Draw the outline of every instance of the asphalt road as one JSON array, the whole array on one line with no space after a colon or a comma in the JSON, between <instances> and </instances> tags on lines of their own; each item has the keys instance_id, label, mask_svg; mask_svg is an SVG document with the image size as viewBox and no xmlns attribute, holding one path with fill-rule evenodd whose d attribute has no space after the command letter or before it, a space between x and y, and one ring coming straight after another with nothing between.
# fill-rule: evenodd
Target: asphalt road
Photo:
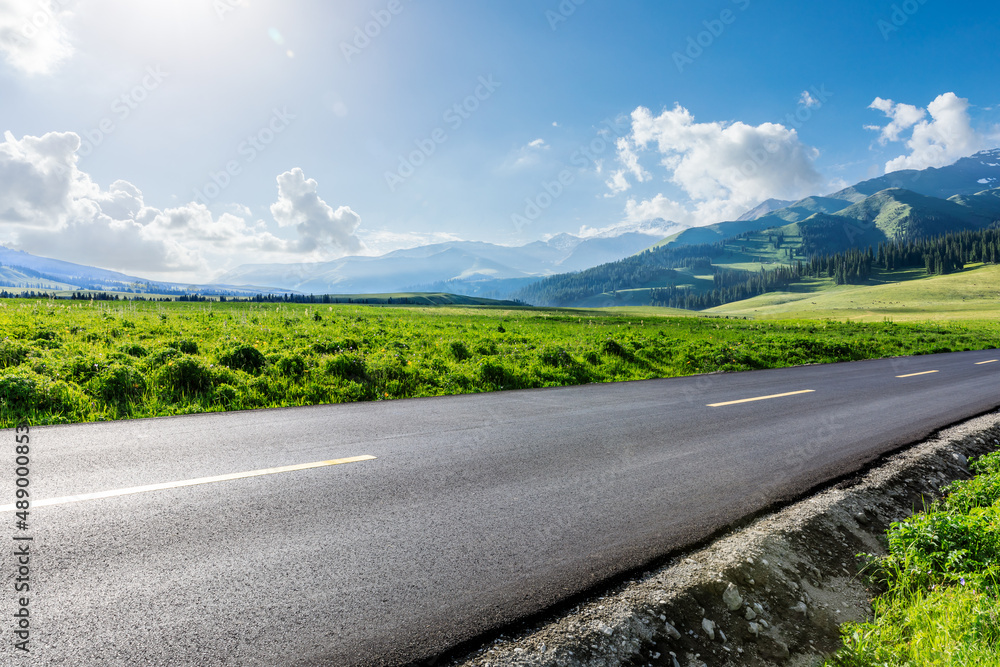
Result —
<instances>
[{"instance_id":1,"label":"asphalt road","mask_svg":"<svg viewBox=\"0 0 1000 667\"><path fill-rule=\"evenodd\" d=\"M1000 360L1000 350L580 387L40 428L31 430L33 499L65 499L31 509L31 598L32 664L93 664L392 665L425 659L700 539L778 501L789 500L948 424L1000 407ZM358 456L375 459L91 499L66 497ZM14 563L10 554L0 561L2 656L11 657ZM5 502L13 502L13 431L2 431L0 451ZM6 506L0 516L14 536L14 512ZM759 401L729 403L745 399L807 391Z\"/></svg>"}]
</instances>

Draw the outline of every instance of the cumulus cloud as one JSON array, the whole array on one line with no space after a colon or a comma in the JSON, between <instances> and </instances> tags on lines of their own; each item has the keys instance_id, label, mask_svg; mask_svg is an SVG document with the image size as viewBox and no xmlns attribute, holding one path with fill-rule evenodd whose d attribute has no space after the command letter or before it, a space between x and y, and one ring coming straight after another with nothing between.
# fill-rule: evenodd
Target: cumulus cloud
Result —
<instances>
[{"instance_id":1,"label":"cumulus cloud","mask_svg":"<svg viewBox=\"0 0 1000 667\"><path fill-rule=\"evenodd\" d=\"M306 181L298 169L279 176L279 199L275 209L285 223L295 226L295 238L278 238L263 221L250 222L249 210L242 206L234 209L239 215L227 212L216 216L205 205L193 202L162 210L147 204L140 189L127 181L116 181L104 190L76 166L80 139L75 133L49 133L41 137L26 136L18 140L8 131L0 145L0 244L44 256L121 271L159 280L202 281L219 269L247 261L296 261L304 259L327 259L362 246L353 234L361 220L347 206L333 211L315 195L315 181Z\"/></svg>"},{"instance_id":2,"label":"cumulus cloud","mask_svg":"<svg viewBox=\"0 0 1000 667\"><path fill-rule=\"evenodd\" d=\"M69 40L65 24L71 13L63 6L67 4L65 0L6 0L0 3L0 50L10 65L27 74L49 74L60 64L73 54L73 49Z\"/></svg>"},{"instance_id":3,"label":"cumulus cloud","mask_svg":"<svg viewBox=\"0 0 1000 667\"><path fill-rule=\"evenodd\" d=\"M688 225L703 225L737 217L748 209L769 198L794 199L811 194L823 181L813 165L820 152L801 142L795 129L774 122L754 126L739 122L697 122L688 110L678 105L655 116L647 108L639 107L632 114L631 133L618 141L618 158L623 166L622 177L629 173L640 183L650 176L639 166L638 157L643 151L655 151L667 181L678 187L688 197L686 202L676 201L661 193L647 200L629 200L626 205L626 216L631 222L660 218ZM623 185L612 179L608 186L620 191Z\"/></svg>"},{"instance_id":4,"label":"cumulus cloud","mask_svg":"<svg viewBox=\"0 0 1000 667\"><path fill-rule=\"evenodd\" d=\"M318 249L338 249L354 255L364 249L356 233L360 225L360 216L348 207L342 206L335 210L318 196L318 184L315 180L306 178L301 168L295 168L278 176L279 199L270 209L275 219L281 227L295 227L299 234L298 249L304 252L311 252Z\"/></svg>"},{"instance_id":5,"label":"cumulus cloud","mask_svg":"<svg viewBox=\"0 0 1000 667\"><path fill-rule=\"evenodd\" d=\"M879 143L884 146L890 142L903 141L909 152L887 162L885 166L886 173L904 169L919 169L944 166L986 147L986 139L973 129L968 111L969 99L958 97L953 91L937 96L925 109L877 97L869 108L880 111L891 121L885 126L865 126L879 132ZM909 137L903 138L908 131Z\"/></svg>"}]
</instances>

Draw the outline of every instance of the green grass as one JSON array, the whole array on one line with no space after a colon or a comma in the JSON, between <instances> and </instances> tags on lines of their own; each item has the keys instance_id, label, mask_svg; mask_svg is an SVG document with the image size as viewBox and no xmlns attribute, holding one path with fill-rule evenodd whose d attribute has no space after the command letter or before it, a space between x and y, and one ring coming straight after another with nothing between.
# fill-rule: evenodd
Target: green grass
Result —
<instances>
[{"instance_id":1,"label":"green grass","mask_svg":"<svg viewBox=\"0 0 1000 667\"><path fill-rule=\"evenodd\" d=\"M973 265L964 271L950 275L927 277L923 269L895 272L885 278L894 281L862 286L845 285L833 286L830 279L805 279L787 291L769 293L743 301L728 304L704 311L711 314L760 318L830 318L869 321L879 321L888 318L895 321L952 320L988 319L1000 317L1000 265ZM883 282L877 275L873 283Z\"/></svg>"},{"instance_id":2,"label":"green grass","mask_svg":"<svg viewBox=\"0 0 1000 667\"><path fill-rule=\"evenodd\" d=\"M920 353L1000 347L1000 324L864 324L825 322L763 322L692 317L663 317L664 309L643 308L611 312L592 310L458 307L373 307L342 305L53 301L19 300L0 301L0 425L68 423L219 411L454 394L677 376L717 371L736 371Z\"/></svg>"},{"instance_id":3,"label":"green grass","mask_svg":"<svg viewBox=\"0 0 1000 667\"><path fill-rule=\"evenodd\" d=\"M843 647L828 664L832 667L914 667L928 665L983 666L1000 664L1000 452L987 455L971 465L978 477L950 485L948 495L922 513L892 525L888 533L888 555L870 560L869 576L884 593L874 600L874 619L866 623L849 623L842 627Z\"/></svg>"}]
</instances>

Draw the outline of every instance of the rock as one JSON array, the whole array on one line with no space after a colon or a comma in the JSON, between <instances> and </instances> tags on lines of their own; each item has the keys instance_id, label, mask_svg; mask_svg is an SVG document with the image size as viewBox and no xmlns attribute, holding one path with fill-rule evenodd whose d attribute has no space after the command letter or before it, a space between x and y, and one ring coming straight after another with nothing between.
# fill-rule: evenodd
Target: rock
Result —
<instances>
[{"instance_id":1,"label":"rock","mask_svg":"<svg viewBox=\"0 0 1000 667\"><path fill-rule=\"evenodd\" d=\"M745 611L745 617L748 621L752 621L757 617L757 613L755 612L753 608L748 606Z\"/></svg>"},{"instance_id":2,"label":"rock","mask_svg":"<svg viewBox=\"0 0 1000 667\"><path fill-rule=\"evenodd\" d=\"M758 623L752 622L749 625L749 632L755 636L759 636L760 631L761 627Z\"/></svg>"},{"instance_id":3,"label":"rock","mask_svg":"<svg viewBox=\"0 0 1000 667\"><path fill-rule=\"evenodd\" d=\"M759 651L762 657L776 662L787 660L790 655L789 647L786 643L782 641L766 635L761 638Z\"/></svg>"},{"instance_id":4,"label":"rock","mask_svg":"<svg viewBox=\"0 0 1000 667\"><path fill-rule=\"evenodd\" d=\"M725 634L723 630L719 627L718 632L718 633L720 640L722 643L726 643L727 639Z\"/></svg>"},{"instance_id":5,"label":"rock","mask_svg":"<svg viewBox=\"0 0 1000 667\"><path fill-rule=\"evenodd\" d=\"M869 524L869 519L863 512L859 512L854 515L854 517L858 524L864 526Z\"/></svg>"},{"instance_id":6,"label":"rock","mask_svg":"<svg viewBox=\"0 0 1000 667\"><path fill-rule=\"evenodd\" d=\"M703 618L702 623L702 628L711 640L715 640L715 630L716 624L712 621L706 618Z\"/></svg>"},{"instance_id":7,"label":"rock","mask_svg":"<svg viewBox=\"0 0 1000 667\"><path fill-rule=\"evenodd\" d=\"M806 616L808 612L808 609L806 603L800 600L797 604L791 607L792 611L798 612Z\"/></svg>"},{"instance_id":8,"label":"rock","mask_svg":"<svg viewBox=\"0 0 1000 667\"><path fill-rule=\"evenodd\" d=\"M729 584L723 594L723 601L724 603L730 611L734 611L742 607L743 599L739 592L738 588L732 583Z\"/></svg>"},{"instance_id":9,"label":"rock","mask_svg":"<svg viewBox=\"0 0 1000 667\"><path fill-rule=\"evenodd\" d=\"M762 605L758 603L754 603L753 605L753 609L758 613L756 614L762 615L764 612Z\"/></svg>"},{"instance_id":10,"label":"rock","mask_svg":"<svg viewBox=\"0 0 1000 667\"><path fill-rule=\"evenodd\" d=\"M677 629L673 625L669 623L665 623L665 631L668 636L675 640L679 640L681 637L681 635Z\"/></svg>"}]
</instances>

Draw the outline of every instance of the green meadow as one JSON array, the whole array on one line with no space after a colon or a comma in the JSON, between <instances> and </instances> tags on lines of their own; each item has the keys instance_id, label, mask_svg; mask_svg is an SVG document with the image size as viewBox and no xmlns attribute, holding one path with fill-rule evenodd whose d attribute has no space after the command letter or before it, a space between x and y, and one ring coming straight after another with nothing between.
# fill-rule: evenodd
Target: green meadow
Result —
<instances>
[{"instance_id":1,"label":"green meadow","mask_svg":"<svg viewBox=\"0 0 1000 667\"><path fill-rule=\"evenodd\" d=\"M877 275L870 285L834 285L831 278L809 278L794 284L786 291L770 293L703 311L707 314L776 319L809 317L875 321L887 318L897 321L959 321L1000 318L1000 266L976 264L958 273L928 277L922 268L894 272L884 277L886 281L882 285Z\"/></svg>"},{"instance_id":2,"label":"green meadow","mask_svg":"<svg viewBox=\"0 0 1000 667\"><path fill-rule=\"evenodd\" d=\"M13 299L0 301L0 425L69 423L275 407L378 400L667 377L719 371L737 371L902 355L1000 347L1000 324L997 320L936 323L842 322L816 320L774 321L677 316L678 311L648 308L613 311L515 308L378 306L295 304L121 302Z\"/></svg>"}]
</instances>

